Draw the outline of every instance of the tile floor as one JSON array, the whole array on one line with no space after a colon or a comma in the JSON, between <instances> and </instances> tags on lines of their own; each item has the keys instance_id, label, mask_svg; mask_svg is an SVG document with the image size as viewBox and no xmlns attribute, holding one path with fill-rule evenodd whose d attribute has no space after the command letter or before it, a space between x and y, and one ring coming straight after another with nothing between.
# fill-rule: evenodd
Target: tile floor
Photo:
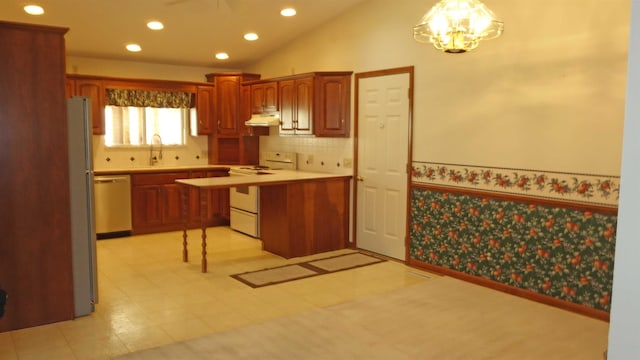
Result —
<instances>
[{"instance_id":1,"label":"tile floor","mask_svg":"<svg viewBox=\"0 0 640 360\"><path fill-rule=\"evenodd\" d=\"M208 274L200 273L200 230L189 231L190 262L181 262L182 233L178 232L146 235L98 241L99 303L92 315L69 321L9 332L0 333L0 359L105 359L126 353L176 342L308 310L348 301L426 281L425 273L392 261L365 267L257 289L251 289L228 275L348 252L340 251L308 257L287 260L261 250L261 242L224 227L208 228Z\"/></svg>"}]
</instances>

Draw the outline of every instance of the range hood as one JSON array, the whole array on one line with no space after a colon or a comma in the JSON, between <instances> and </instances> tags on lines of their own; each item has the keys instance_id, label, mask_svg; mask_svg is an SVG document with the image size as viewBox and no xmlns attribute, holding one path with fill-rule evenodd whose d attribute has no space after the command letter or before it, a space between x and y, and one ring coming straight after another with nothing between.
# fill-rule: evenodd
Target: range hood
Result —
<instances>
[{"instance_id":1,"label":"range hood","mask_svg":"<svg viewBox=\"0 0 640 360\"><path fill-rule=\"evenodd\" d=\"M280 123L279 114L275 113L270 114L253 114L251 118L247 121L245 123L246 126L260 126L264 127L273 126L278 126Z\"/></svg>"}]
</instances>

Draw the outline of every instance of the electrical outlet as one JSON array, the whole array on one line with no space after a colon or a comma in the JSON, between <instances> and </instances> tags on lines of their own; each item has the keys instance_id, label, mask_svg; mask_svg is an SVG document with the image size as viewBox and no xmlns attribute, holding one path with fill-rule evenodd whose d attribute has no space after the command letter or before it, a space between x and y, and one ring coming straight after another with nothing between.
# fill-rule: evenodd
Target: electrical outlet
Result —
<instances>
[{"instance_id":1,"label":"electrical outlet","mask_svg":"<svg viewBox=\"0 0 640 360\"><path fill-rule=\"evenodd\" d=\"M343 166L346 168L352 168L353 164L352 158L344 158L343 161Z\"/></svg>"}]
</instances>

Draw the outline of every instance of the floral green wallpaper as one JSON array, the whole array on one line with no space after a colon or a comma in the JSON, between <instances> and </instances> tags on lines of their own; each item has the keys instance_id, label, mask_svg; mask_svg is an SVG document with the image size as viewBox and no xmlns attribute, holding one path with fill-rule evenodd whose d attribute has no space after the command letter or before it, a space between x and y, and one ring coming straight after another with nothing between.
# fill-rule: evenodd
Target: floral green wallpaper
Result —
<instances>
[{"instance_id":1,"label":"floral green wallpaper","mask_svg":"<svg viewBox=\"0 0 640 360\"><path fill-rule=\"evenodd\" d=\"M519 202L430 190L413 187L411 199L410 259L447 268L579 304L606 311L610 309L617 216L613 215Z\"/></svg>"}]
</instances>

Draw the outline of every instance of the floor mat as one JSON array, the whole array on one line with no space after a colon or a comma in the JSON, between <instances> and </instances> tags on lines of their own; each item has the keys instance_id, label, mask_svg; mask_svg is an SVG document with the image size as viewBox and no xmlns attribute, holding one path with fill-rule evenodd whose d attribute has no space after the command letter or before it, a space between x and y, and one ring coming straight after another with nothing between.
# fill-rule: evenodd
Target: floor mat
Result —
<instances>
[{"instance_id":1,"label":"floor mat","mask_svg":"<svg viewBox=\"0 0 640 360\"><path fill-rule=\"evenodd\" d=\"M235 279L255 288L316 276L370 265L386 261L386 260L370 255L357 252L320 259L317 259L304 262L238 274L230 275Z\"/></svg>"}]
</instances>

